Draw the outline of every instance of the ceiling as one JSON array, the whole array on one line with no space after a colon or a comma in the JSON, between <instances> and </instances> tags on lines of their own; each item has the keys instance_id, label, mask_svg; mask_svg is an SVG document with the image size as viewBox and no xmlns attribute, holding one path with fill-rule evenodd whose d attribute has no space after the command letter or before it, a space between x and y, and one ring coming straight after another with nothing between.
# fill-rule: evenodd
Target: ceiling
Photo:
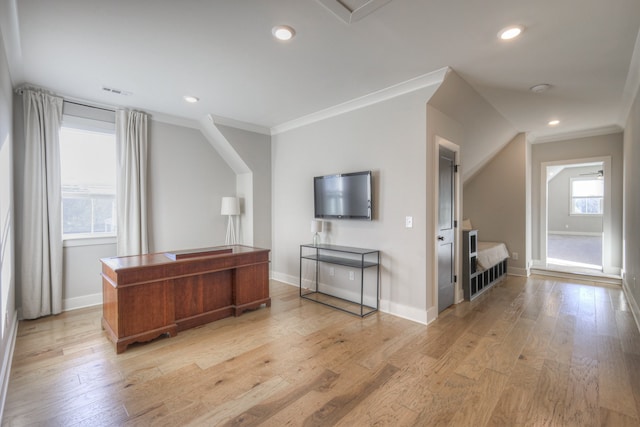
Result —
<instances>
[{"instance_id":1,"label":"ceiling","mask_svg":"<svg viewBox=\"0 0 640 427\"><path fill-rule=\"evenodd\" d=\"M14 85L33 84L72 98L113 106L126 106L198 121L208 114L254 125L267 130L296 119L446 67L453 68L520 131L527 131L541 139L622 125L638 82L640 53L633 57L640 24L640 0L480 0L351 0L334 2L353 9L342 16L327 5L334 0L54 0L3 0L0 20ZM512 23L526 26L520 38L506 42L498 39L497 31ZM273 39L271 28L281 23L295 28L296 36L286 43ZM528 88L541 82L553 85L544 93L532 93ZM195 95L201 101L193 104L184 103L183 95ZM105 86L129 93L125 96L102 90ZM561 121L555 128L546 123L555 117ZM360 7L371 9L359 14Z\"/></svg>"}]
</instances>

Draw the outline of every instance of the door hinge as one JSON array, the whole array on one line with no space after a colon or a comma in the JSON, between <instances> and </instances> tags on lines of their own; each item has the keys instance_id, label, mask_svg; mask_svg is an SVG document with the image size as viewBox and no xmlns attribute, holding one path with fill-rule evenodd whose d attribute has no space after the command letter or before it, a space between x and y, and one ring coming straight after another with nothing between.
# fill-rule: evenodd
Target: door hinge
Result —
<instances>
[{"instance_id":1,"label":"door hinge","mask_svg":"<svg viewBox=\"0 0 640 427\"><path fill-rule=\"evenodd\" d=\"M453 278L453 283L457 283L457 275L454 275Z\"/></svg>"},{"instance_id":2,"label":"door hinge","mask_svg":"<svg viewBox=\"0 0 640 427\"><path fill-rule=\"evenodd\" d=\"M458 226L458 221L456 220L454 220L454 228L457 228Z\"/></svg>"},{"instance_id":3,"label":"door hinge","mask_svg":"<svg viewBox=\"0 0 640 427\"><path fill-rule=\"evenodd\" d=\"M457 165L454 165L454 173L458 173L459 171L459 165L455 164Z\"/></svg>"}]
</instances>

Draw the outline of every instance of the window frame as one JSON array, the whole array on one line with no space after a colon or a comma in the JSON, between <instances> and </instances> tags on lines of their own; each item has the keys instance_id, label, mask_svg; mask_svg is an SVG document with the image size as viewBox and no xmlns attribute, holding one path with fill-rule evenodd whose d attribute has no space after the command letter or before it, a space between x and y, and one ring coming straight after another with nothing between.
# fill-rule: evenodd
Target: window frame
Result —
<instances>
[{"instance_id":1,"label":"window frame","mask_svg":"<svg viewBox=\"0 0 640 427\"><path fill-rule=\"evenodd\" d=\"M86 132L109 134L115 136L116 132L115 125L115 114L114 117L114 122L100 120L73 115L63 114L63 118L60 130L63 128L68 128ZM64 234L64 225L61 223L62 239L63 247L87 246L92 245L115 244L117 241L117 231L106 233L84 233ZM63 200L62 181L61 183L61 209ZM64 217L60 218L63 222Z\"/></svg>"},{"instance_id":2,"label":"window frame","mask_svg":"<svg viewBox=\"0 0 640 427\"><path fill-rule=\"evenodd\" d=\"M604 212L604 194L605 190L604 186L604 182L602 179L598 179L598 177L587 177L576 176L570 177L569 200L569 216L586 217L594 217L603 216ZM574 188L574 181L591 181L602 182L602 196L573 196ZM600 205L600 211L596 213L590 213L574 212L574 200L577 199L600 199L599 207Z\"/></svg>"}]
</instances>

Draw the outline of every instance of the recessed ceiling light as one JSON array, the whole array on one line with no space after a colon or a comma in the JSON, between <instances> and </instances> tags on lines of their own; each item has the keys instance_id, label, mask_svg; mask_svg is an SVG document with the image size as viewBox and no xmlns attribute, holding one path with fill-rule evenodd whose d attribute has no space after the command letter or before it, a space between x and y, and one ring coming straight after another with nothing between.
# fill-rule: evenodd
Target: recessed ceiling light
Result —
<instances>
[{"instance_id":1,"label":"recessed ceiling light","mask_svg":"<svg viewBox=\"0 0 640 427\"><path fill-rule=\"evenodd\" d=\"M199 98L192 96L187 95L182 98L187 102L191 103L195 103L199 101Z\"/></svg>"},{"instance_id":2,"label":"recessed ceiling light","mask_svg":"<svg viewBox=\"0 0 640 427\"><path fill-rule=\"evenodd\" d=\"M509 40L513 39L517 37L523 32L524 28L523 26L519 25L513 25L515 26L510 26L503 29L498 33L499 38L503 40Z\"/></svg>"},{"instance_id":3,"label":"recessed ceiling light","mask_svg":"<svg viewBox=\"0 0 640 427\"><path fill-rule=\"evenodd\" d=\"M291 27L283 25L279 25L272 28L272 33L278 40L285 41L289 40L293 38L295 34L295 30Z\"/></svg>"},{"instance_id":4,"label":"recessed ceiling light","mask_svg":"<svg viewBox=\"0 0 640 427\"><path fill-rule=\"evenodd\" d=\"M557 126L560 122L560 120L554 119L555 120L550 120L548 123L549 126Z\"/></svg>"},{"instance_id":5,"label":"recessed ceiling light","mask_svg":"<svg viewBox=\"0 0 640 427\"><path fill-rule=\"evenodd\" d=\"M534 92L535 93L539 93L544 92L550 89L552 85L544 83L542 84L538 84L531 87L530 86L530 91Z\"/></svg>"}]
</instances>

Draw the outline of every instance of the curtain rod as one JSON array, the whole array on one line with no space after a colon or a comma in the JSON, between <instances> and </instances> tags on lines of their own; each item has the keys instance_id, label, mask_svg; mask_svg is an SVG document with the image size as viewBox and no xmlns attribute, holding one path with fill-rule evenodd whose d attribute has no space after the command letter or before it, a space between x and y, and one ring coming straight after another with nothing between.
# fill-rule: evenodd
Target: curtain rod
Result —
<instances>
[{"instance_id":1,"label":"curtain rod","mask_svg":"<svg viewBox=\"0 0 640 427\"><path fill-rule=\"evenodd\" d=\"M116 110L115 108L107 108L94 106L79 102L69 100L64 98L64 96L60 96L63 100L63 102L81 106L107 111L114 112L115 114ZM20 87L14 90L18 95L22 95L25 89L32 89L29 87ZM52 93L46 90L38 88L33 88L33 89L46 91L44 92L51 94L53 94ZM58 96L60 95L56 95L54 96Z\"/></svg>"},{"instance_id":2,"label":"curtain rod","mask_svg":"<svg viewBox=\"0 0 640 427\"><path fill-rule=\"evenodd\" d=\"M102 110L107 111L114 112L117 110L102 107L92 106L94 105L89 105L77 102L71 101L64 99L63 98L63 102L76 105Z\"/></svg>"}]
</instances>

